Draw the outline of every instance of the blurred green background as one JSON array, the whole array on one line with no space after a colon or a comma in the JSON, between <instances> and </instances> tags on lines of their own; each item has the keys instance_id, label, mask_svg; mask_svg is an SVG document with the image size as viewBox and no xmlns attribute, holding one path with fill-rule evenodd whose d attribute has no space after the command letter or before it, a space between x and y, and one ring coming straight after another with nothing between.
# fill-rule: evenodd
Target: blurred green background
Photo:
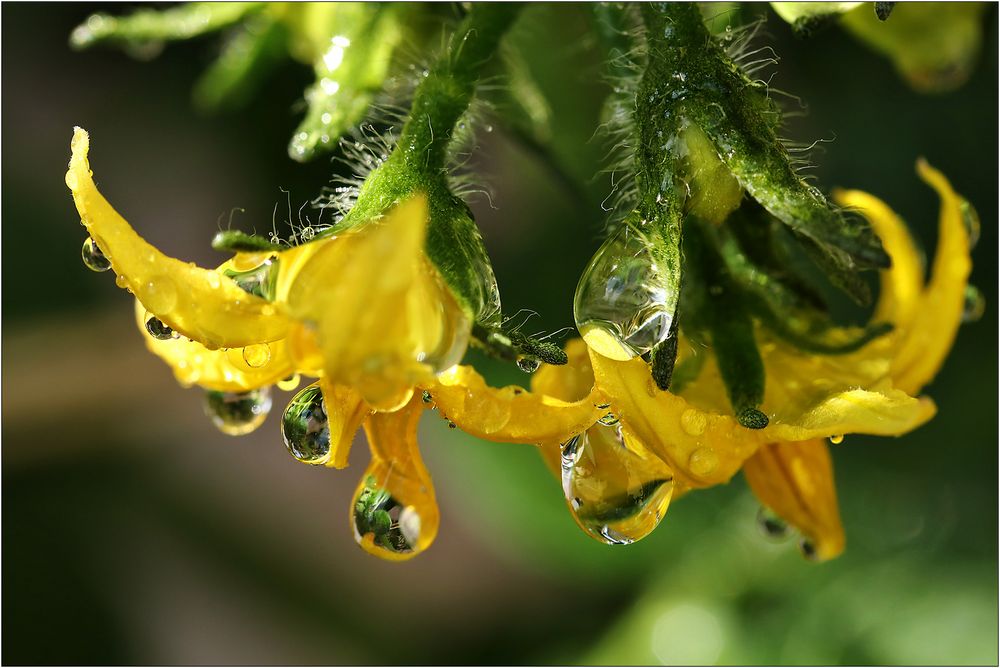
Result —
<instances>
[{"instance_id":1,"label":"blurred green background","mask_svg":"<svg viewBox=\"0 0 1000 668\"><path fill-rule=\"evenodd\" d=\"M793 542L769 543L754 525L757 507L742 479L677 501L655 534L632 547L604 547L579 532L565 508L559 486L529 447L478 442L427 416L421 440L443 510L439 539L429 552L406 564L381 563L353 546L347 506L368 457L360 435L348 471L319 470L297 464L282 447L277 418L289 394L276 392L275 410L261 430L237 440L217 432L203 414L198 390L182 390L135 332L131 300L107 274L92 274L79 262L83 233L63 179L74 124L91 131L94 175L106 196L143 235L170 254L212 266L223 259L207 243L235 206L234 226L269 231L273 207L289 190L295 207L320 192L332 169L325 159L303 167L285 157L310 68L290 63L265 82L248 110L218 117L200 116L189 103L193 80L219 49L216 37L168 47L157 59L143 63L111 49L74 54L66 45L70 30L99 6L8 4L2 6L3 422L3 663L312 664L997 663L997 9L984 15L984 46L971 81L954 93L924 97L909 90L888 62L834 27L801 41L771 13L764 38L783 57L771 84L801 96L810 110L787 131L795 140L832 139L815 158L819 185L863 188L885 199L908 221L926 249L934 249L938 201L914 175L914 160L922 154L977 206L984 226L972 278L987 298L985 318L962 328L949 362L928 390L941 412L928 426L899 440L850 436L833 451L849 549L833 563L815 565L800 558ZM605 179L575 190L500 129L481 135L473 164L493 195L474 202L508 310L535 309L530 331L572 325L571 296L577 277L600 240ZM526 13L518 37L543 78L559 91L553 98L559 153L571 174L589 179L605 149L593 134L604 89L580 8L539 6ZM493 383L528 382L524 373L483 362Z\"/></svg>"}]
</instances>

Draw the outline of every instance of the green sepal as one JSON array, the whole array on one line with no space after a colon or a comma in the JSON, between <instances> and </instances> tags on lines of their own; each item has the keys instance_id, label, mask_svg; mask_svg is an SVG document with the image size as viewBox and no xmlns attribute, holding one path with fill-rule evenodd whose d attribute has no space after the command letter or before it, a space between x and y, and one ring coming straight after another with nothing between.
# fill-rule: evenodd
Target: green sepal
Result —
<instances>
[{"instance_id":1,"label":"green sepal","mask_svg":"<svg viewBox=\"0 0 1000 668\"><path fill-rule=\"evenodd\" d=\"M236 23L252 12L263 9L267 3L259 2L194 2L170 8L162 11L142 9L123 17L115 17L105 14L93 14L72 32L70 39L71 46L80 49L103 43L112 43L135 47L147 47L167 41L183 40L216 31Z\"/></svg>"},{"instance_id":2,"label":"green sepal","mask_svg":"<svg viewBox=\"0 0 1000 668\"><path fill-rule=\"evenodd\" d=\"M512 362L546 363L552 365L563 365L568 363L568 356L559 345L523 334L513 329L487 325L477 322L472 328L472 337L473 343L490 355L499 359Z\"/></svg>"},{"instance_id":3,"label":"green sepal","mask_svg":"<svg viewBox=\"0 0 1000 668\"><path fill-rule=\"evenodd\" d=\"M279 251L286 248L269 241L263 237L256 235L252 235L236 230L224 230L218 232L212 240L211 245L214 250L233 253L242 252Z\"/></svg>"},{"instance_id":4,"label":"green sepal","mask_svg":"<svg viewBox=\"0 0 1000 668\"><path fill-rule=\"evenodd\" d=\"M764 399L765 371L762 359L756 343L753 319L746 309L738 288L732 283L724 269L722 259L713 245L702 223L690 217L686 222L684 250L688 263L689 278L685 283L685 289L695 295L693 301L701 306L699 316L707 331L718 368L735 414L742 425L748 428L760 428L761 421L766 426L766 416L757 409Z\"/></svg>"},{"instance_id":5,"label":"green sepal","mask_svg":"<svg viewBox=\"0 0 1000 668\"><path fill-rule=\"evenodd\" d=\"M402 35L399 19L400 6L390 4L359 3L334 3L327 8L328 41L314 57L315 83L304 93L307 104L306 115L294 133L288 148L289 156L298 161L308 161L320 153L335 148L338 140L365 117L377 92L382 89L396 48Z\"/></svg>"},{"instance_id":6,"label":"green sepal","mask_svg":"<svg viewBox=\"0 0 1000 668\"><path fill-rule=\"evenodd\" d=\"M651 357L651 375L658 389L662 391L668 391L671 386L678 350L678 324L679 319L676 314L671 324L671 331L667 339L653 349Z\"/></svg>"},{"instance_id":7,"label":"green sepal","mask_svg":"<svg viewBox=\"0 0 1000 668\"><path fill-rule=\"evenodd\" d=\"M723 226L707 228L706 233L716 245L732 284L742 293L745 306L761 323L774 333L800 349L820 354L842 354L852 352L892 329L889 323L875 323L862 328L836 326L825 311L817 309L809 291L803 292L798 277L774 264L777 258L772 255L773 247L761 242L766 238L767 221L754 216L753 208L745 205L738 216L733 216ZM754 257L748 251L748 247L754 249ZM763 260L763 267L754 260Z\"/></svg>"},{"instance_id":8,"label":"green sepal","mask_svg":"<svg viewBox=\"0 0 1000 668\"><path fill-rule=\"evenodd\" d=\"M260 12L250 17L228 37L219 56L202 74L194 86L193 97L195 105L204 112L212 112L242 108L248 104L266 76L285 58L288 34L285 25L277 19L273 12Z\"/></svg>"},{"instance_id":9,"label":"green sepal","mask_svg":"<svg viewBox=\"0 0 1000 668\"><path fill-rule=\"evenodd\" d=\"M639 169L656 159L644 152L669 150L673 141L688 164L678 160L675 167L690 177L683 182L695 190L699 179L708 181L703 189L717 199L717 192L729 190L725 175L716 164L720 160L742 188L789 228L810 240L825 256L838 273L888 267L889 259L867 221L834 207L819 190L806 184L797 174L788 153L776 134L781 122L781 111L768 95L766 85L751 80L704 27L699 10L687 4L666 3L642 6L647 26L649 61L636 97L637 124L655 127L657 142L639 144L637 158ZM713 202L714 216L721 216L739 200L728 195L720 202ZM668 186L676 180L666 164L661 183ZM702 132L714 151L702 148ZM688 124L697 125L697 133Z\"/></svg>"}]
</instances>

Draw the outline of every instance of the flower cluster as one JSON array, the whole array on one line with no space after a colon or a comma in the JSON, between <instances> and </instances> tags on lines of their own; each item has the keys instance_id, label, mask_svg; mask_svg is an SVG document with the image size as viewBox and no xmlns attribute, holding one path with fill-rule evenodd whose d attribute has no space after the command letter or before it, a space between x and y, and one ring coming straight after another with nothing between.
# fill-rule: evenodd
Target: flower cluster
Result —
<instances>
[{"instance_id":1,"label":"flower cluster","mask_svg":"<svg viewBox=\"0 0 1000 668\"><path fill-rule=\"evenodd\" d=\"M801 179L779 132L782 114L747 62L749 32L713 37L694 4L595 9L619 82L609 106L626 174L607 238L580 277L573 306L579 334L561 347L507 327L494 274L471 213L456 191L451 161L487 64L518 15L517 5L474 5L457 26L433 66L422 73L399 131L365 175L343 189L348 195L323 203L340 211L337 221L286 244L235 232L220 233L213 245L234 255L214 270L167 256L141 238L96 189L89 163L90 136L77 127L66 181L87 232L83 260L94 271L114 270L118 285L136 296L136 321L150 351L169 364L181 385L203 387L207 412L222 432L240 436L261 426L272 406L271 386L297 390L303 377L317 379L297 392L281 415L281 433L289 454L302 463L344 469L356 431L363 427L372 456L353 497L351 519L357 541L364 550L391 560L411 558L432 544L440 522L433 485L420 456L416 431L423 410L436 409L449 424L488 441L534 444L560 481L569 510L585 533L610 545L635 542L657 527L672 500L690 491L725 483L741 470L759 500L782 520L768 518L770 528L796 527L806 556L829 560L844 548L829 447L851 433L900 435L933 418L935 404L919 394L946 358L960 324L981 309L967 282L979 219L941 174L920 160L917 173L940 197L939 243L929 279L905 225L883 202L860 191L838 191L831 200ZM306 94L310 109L290 148L294 158L309 158L360 120L383 85L413 8L361 5L287 7L243 2L221 8L197 3L155 15L92 18L73 37L79 45L104 40L150 42L250 20L240 37L245 53L231 55L205 91L229 90L219 77L236 77L279 30L314 61L318 83ZM794 271L789 255L808 256L829 280L861 304L871 298L859 271L879 270L880 291L869 325L849 328L835 323L809 279ZM530 387L492 388L472 366L461 364L471 344L534 373Z\"/></svg>"}]
</instances>

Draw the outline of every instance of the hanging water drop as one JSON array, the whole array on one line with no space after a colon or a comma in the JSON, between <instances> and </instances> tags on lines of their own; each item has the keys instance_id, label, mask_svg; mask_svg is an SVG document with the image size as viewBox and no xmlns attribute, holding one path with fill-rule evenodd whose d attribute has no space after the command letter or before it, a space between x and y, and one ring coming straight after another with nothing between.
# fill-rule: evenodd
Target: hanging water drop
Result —
<instances>
[{"instance_id":1,"label":"hanging water drop","mask_svg":"<svg viewBox=\"0 0 1000 668\"><path fill-rule=\"evenodd\" d=\"M606 544L628 544L645 537L657 526L667 509L673 492L673 472L667 465L631 438L626 442L619 427L609 427L599 423L562 445L561 474L564 496L576 522L588 535Z\"/></svg>"},{"instance_id":2,"label":"hanging water drop","mask_svg":"<svg viewBox=\"0 0 1000 668\"><path fill-rule=\"evenodd\" d=\"M764 536L770 539L778 540L786 538L789 533L789 528L786 522L779 516L765 506L761 506L757 514L757 525Z\"/></svg>"},{"instance_id":3,"label":"hanging water drop","mask_svg":"<svg viewBox=\"0 0 1000 668\"><path fill-rule=\"evenodd\" d=\"M247 366L254 368L261 368L269 362L271 356L270 349L267 343L262 343L258 344L252 344L244 347L242 351L242 357Z\"/></svg>"},{"instance_id":4,"label":"hanging water drop","mask_svg":"<svg viewBox=\"0 0 1000 668\"><path fill-rule=\"evenodd\" d=\"M145 327L148 333L154 338L158 340L167 340L179 337L174 330L164 323L158 318L147 312L145 322Z\"/></svg>"},{"instance_id":5,"label":"hanging water drop","mask_svg":"<svg viewBox=\"0 0 1000 668\"><path fill-rule=\"evenodd\" d=\"M286 447L293 457L304 463L316 465L324 463L330 456L331 441L328 418L321 388L317 383L305 388L293 397L284 411L281 428L282 436Z\"/></svg>"},{"instance_id":6,"label":"hanging water drop","mask_svg":"<svg viewBox=\"0 0 1000 668\"><path fill-rule=\"evenodd\" d=\"M367 473L353 500L352 507L352 524L357 542L383 556L393 558L414 553L420 540L422 527L421 515L413 505L406 505L396 498L389 489L379 483L375 474Z\"/></svg>"},{"instance_id":7,"label":"hanging water drop","mask_svg":"<svg viewBox=\"0 0 1000 668\"><path fill-rule=\"evenodd\" d=\"M830 443L834 445L840 445L844 440L844 434L838 434L829 437Z\"/></svg>"},{"instance_id":8,"label":"hanging water drop","mask_svg":"<svg viewBox=\"0 0 1000 668\"><path fill-rule=\"evenodd\" d=\"M962 317L962 321L966 323L976 322L981 319L985 311L985 299L979 289L973 285L967 285L965 293Z\"/></svg>"},{"instance_id":9,"label":"hanging water drop","mask_svg":"<svg viewBox=\"0 0 1000 668\"><path fill-rule=\"evenodd\" d=\"M810 561L818 561L819 557L815 543L811 540L807 538L802 538L799 543L800 552L804 558Z\"/></svg>"},{"instance_id":10,"label":"hanging water drop","mask_svg":"<svg viewBox=\"0 0 1000 668\"><path fill-rule=\"evenodd\" d=\"M625 224L607 240L596 253L581 276L574 298L574 315L577 327L590 348L602 355L617 360L628 360L648 352L668 338L678 298L676 271L671 270L666 259L657 260L651 241L634 226Z\"/></svg>"},{"instance_id":11,"label":"hanging water drop","mask_svg":"<svg viewBox=\"0 0 1000 668\"><path fill-rule=\"evenodd\" d=\"M276 289L279 265L279 260L275 257L271 257L257 267L244 271L239 271L232 269L226 269L223 273L230 278L242 289L246 292L272 302L276 295Z\"/></svg>"},{"instance_id":12,"label":"hanging water drop","mask_svg":"<svg viewBox=\"0 0 1000 668\"><path fill-rule=\"evenodd\" d=\"M541 364L539 360L525 357L522 357L517 360L516 364L520 370L526 373L533 373L539 368Z\"/></svg>"},{"instance_id":13,"label":"hanging water drop","mask_svg":"<svg viewBox=\"0 0 1000 668\"><path fill-rule=\"evenodd\" d=\"M969 250L974 249L977 244L980 237L981 229L980 219L977 211L971 203L963 198L960 202L960 210L962 218L968 237Z\"/></svg>"},{"instance_id":14,"label":"hanging water drop","mask_svg":"<svg viewBox=\"0 0 1000 668\"><path fill-rule=\"evenodd\" d=\"M96 242L89 236L83 244L81 253L82 259L86 267L91 270L97 272L103 272L111 269L111 263L101 250Z\"/></svg>"},{"instance_id":15,"label":"hanging water drop","mask_svg":"<svg viewBox=\"0 0 1000 668\"><path fill-rule=\"evenodd\" d=\"M208 390L205 395L204 404L205 411L217 428L225 434L236 436L252 432L264 422L272 406L271 389L268 385L261 388L239 393Z\"/></svg>"},{"instance_id":16,"label":"hanging water drop","mask_svg":"<svg viewBox=\"0 0 1000 668\"><path fill-rule=\"evenodd\" d=\"M620 420L614 414L609 412L601 417L598 421L601 425L608 426L614 426L619 424Z\"/></svg>"}]
</instances>

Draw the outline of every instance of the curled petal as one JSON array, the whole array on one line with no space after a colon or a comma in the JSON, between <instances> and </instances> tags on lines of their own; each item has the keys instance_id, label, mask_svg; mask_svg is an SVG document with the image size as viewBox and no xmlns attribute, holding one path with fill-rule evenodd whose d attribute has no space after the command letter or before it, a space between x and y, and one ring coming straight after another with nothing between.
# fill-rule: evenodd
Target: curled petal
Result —
<instances>
[{"instance_id":1,"label":"curled petal","mask_svg":"<svg viewBox=\"0 0 1000 668\"><path fill-rule=\"evenodd\" d=\"M963 221L962 209L963 199L955 193L947 179L923 160L917 162L917 170L922 179L936 190L941 200L937 249L933 263L930 281L922 292L917 310L911 325L899 340L892 371L895 386L914 394L930 381L940 368L952 346L962 319L966 289L971 268L969 236Z\"/></svg>"},{"instance_id":2,"label":"curled petal","mask_svg":"<svg viewBox=\"0 0 1000 668\"><path fill-rule=\"evenodd\" d=\"M528 392L517 386L493 388L470 366L456 366L440 375L435 384L427 386L440 412L464 431L477 437L493 441L517 443L560 443L583 431L597 421L608 409L598 407L603 401L598 390L592 390L576 401L568 401L540 392Z\"/></svg>"},{"instance_id":3,"label":"curled petal","mask_svg":"<svg viewBox=\"0 0 1000 668\"><path fill-rule=\"evenodd\" d=\"M640 359L620 363L591 352L591 359L598 386L612 399L612 409L631 434L662 459L673 469L678 480L688 487L704 487L728 481L764 439L760 430L746 430L731 416L711 413L695 407L679 396L658 390L652 382L647 364Z\"/></svg>"},{"instance_id":4,"label":"curled petal","mask_svg":"<svg viewBox=\"0 0 1000 668\"><path fill-rule=\"evenodd\" d=\"M137 324L149 350L159 357L171 367L179 383L184 386L198 385L207 389L228 392L242 392L272 384L294 374L295 370L284 339L268 343L252 344L253 348L266 352L266 360L262 364L244 353L245 348L237 348L210 350L200 343L181 337L162 340L152 337L145 326L146 309L137 299L135 309Z\"/></svg>"},{"instance_id":5,"label":"curled petal","mask_svg":"<svg viewBox=\"0 0 1000 668\"><path fill-rule=\"evenodd\" d=\"M783 383L771 382L768 387L778 386L789 403L775 400L775 390L770 389L761 408L771 417L770 426L760 430L744 429L730 415L720 414L668 392L660 392L650 382L648 367L642 360L616 362L592 353L591 358L598 386L613 399L612 408L629 430L672 467L681 481L692 487L703 487L727 481L762 443L778 441L798 441L850 433L889 435L901 434L920 426L933 416L935 409L931 400L913 398L898 390L877 388L867 390L841 385L828 380L824 384L801 389L794 398L785 378L768 372L769 381L780 379ZM692 386L719 384L717 369L707 367Z\"/></svg>"},{"instance_id":6,"label":"curled petal","mask_svg":"<svg viewBox=\"0 0 1000 668\"><path fill-rule=\"evenodd\" d=\"M890 322L898 330L909 326L916 311L923 282L923 273L921 257L904 222L881 200L865 192L854 190L834 192L834 199L839 205L857 210L868 219L891 259L891 268L880 272L880 290L879 299L872 318L873 322Z\"/></svg>"},{"instance_id":7,"label":"curled petal","mask_svg":"<svg viewBox=\"0 0 1000 668\"><path fill-rule=\"evenodd\" d=\"M326 466L340 469L348 467L348 459L355 434L362 425L365 419L371 412L358 393L350 388L332 384L325 377L319 381L322 391L330 438L330 453L328 459L324 462Z\"/></svg>"},{"instance_id":8,"label":"curled petal","mask_svg":"<svg viewBox=\"0 0 1000 668\"><path fill-rule=\"evenodd\" d=\"M391 209L386 215L332 239L308 258L297 272L288 293L289 309L294 316L315 330L316 344L322 355L324 373L333 383L354 387L369 405L378 410L395 410L410 398L413 386L432 382L434 373L459 362L467 343L471 326L452 295L427 260L423 251L428 219L427 199L419 194Z\"/></svg>"},{"instance_id":9,"label":"curled petal","mask_svg":"<svg viewBox=\"0 0 1000 668\"><path fill-rule=\"evenodd\" d=\"M89 135L82 128L76 128L72 143L72 156L66 178L82 221L118 276L147 309L176 331L211 348L240 347L250 344L277 340L285 337L290 323L278 306L244 291L225 275L168 257L139 236L102 196L95 186L88 161Z\"/></svg>"},{"instance_id":10,"label":"curled petal","mask_svg":"<svg viewBox=\"0 0 1000 668\"><path fill-rule=\"evenodd\" d=\"M429 547L436 536L439 524L439 512L431 480L420 456L417 440L417 428L423 408L420 398L415 398L397 412L375 413L364 422L372 459L356 491L352 507L352 522L359 545L366 551L384 559L396 561L409 559Z\"/></svg>"},{"instance_id":11,"label":"curled petal","mask_svg":"<svg viewBox=\"0 0 1000 668\"><path fill-rule=\"evenodd\" d=\"M813 545L817 559L826 560L838 556L844 549L845 539L838 506L831 459L828 447L822 439L799 442L784 442L765 444L744 464L744 474L750 487L761 502L802 532Z\"/></svg>"}]
</instances>

